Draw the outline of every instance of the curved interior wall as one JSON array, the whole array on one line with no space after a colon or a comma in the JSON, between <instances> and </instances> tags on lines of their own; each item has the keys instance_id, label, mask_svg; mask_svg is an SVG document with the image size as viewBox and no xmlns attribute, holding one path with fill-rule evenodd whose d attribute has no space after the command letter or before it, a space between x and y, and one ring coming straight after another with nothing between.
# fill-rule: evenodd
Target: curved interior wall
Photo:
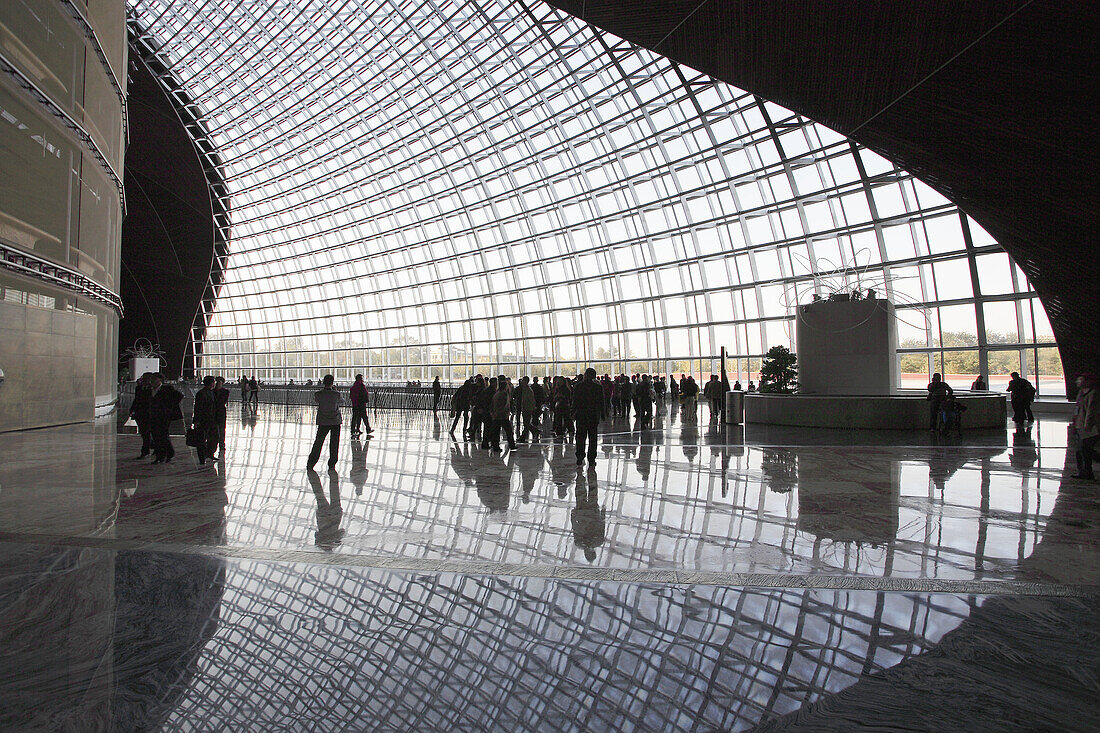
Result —
<instances>
[{"instance_id":1,"label":"curved interior wall","mask_svg":"<svg viewBox=\"0 0 1100 733\"><path fill-rule=\"evenodd\" d=\"M213 2L200 17L175 0L138 0L132 12L222 157L223 201L231 223L224 284L212 311L203 312L202 372L253 373L266 380L314 378L328 370L344 381L360 370L373 379L459 379L472 372L568 372L592 362L602 371L712 371L723 346L742 380L750 376L769 345L791 343L793 305L834 290L875 288L898 303L901 386L923 385L930 371L1037 374L1041 390L1061 390L1061 365L1045 313L1026 277L993 238L951 202L909 172L811 120L591 27L540 2L441 2L415 7L393 2L330 4L305 0L280 10ZM263 26L263 37L243 30Z\"/></svg>"},{"instance_id":2,"label":"curved interior wall","mask_svg":"<svg viewBox=\"0 0 1100 733\"><path fill-rule=\"evenodd\" d=\"M122 307L118 292L121 221L123 217L121 175L125 144L125 80L124 5L122 0L98 0L90 5L66 0L23 0L0 3L0 184L0 362L5 378L0 390L0 431L87 420L99 409L110 409L116 398L118 317Z\"/></svg>"},{"instance_id":3,"label":"curved interior wall","mask_svg":"<svg viewBox=\"0 0 1100 733\"><path fill-rule=\"evenodd\" d=\"M125 349L145 338L163 354L163 372L171 378L192 375L190 351L194 342L203 339L202 331L191 332L208 286L211 290L210 301L219 276L219 260L214 259L216 243L220 241L220 232L215 225L209 178L216 180L216 172L200 158L195 141L202 141L202 131L184 126L188 100L183 90L172 84L152 49L142 43L138 37L131 34L128 96L130 133L125 179L128 210L122 229L122 298L127 311L120 323L120 348ZM154 71L161 73L159 84Z\"/></svg>"}]
</instances>

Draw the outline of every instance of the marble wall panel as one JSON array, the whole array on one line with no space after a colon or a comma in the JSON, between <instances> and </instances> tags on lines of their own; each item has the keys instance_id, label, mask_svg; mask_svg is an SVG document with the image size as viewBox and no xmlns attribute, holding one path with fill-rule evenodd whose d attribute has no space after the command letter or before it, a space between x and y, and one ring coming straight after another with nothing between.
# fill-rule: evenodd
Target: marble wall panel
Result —
<instances>
[{"instance_id":1,"label":"marble wall panel","mask_svg":"<svg viewBox=\"0 0 1100 733\"><path fill-rule=\"evenodd\" d=\"M16 302L0 302L0 366L6 378L0 388L0 431L23 429L90 420L94 414L97 361L96 317L82 313L39 307Z\"/></svg>"}]
</instances>

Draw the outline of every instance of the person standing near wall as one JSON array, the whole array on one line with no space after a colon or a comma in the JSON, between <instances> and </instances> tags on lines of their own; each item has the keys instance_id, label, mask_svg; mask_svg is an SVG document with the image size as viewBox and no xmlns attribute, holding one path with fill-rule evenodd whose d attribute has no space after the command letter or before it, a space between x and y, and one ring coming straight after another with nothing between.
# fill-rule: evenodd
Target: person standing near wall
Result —
<instances>
[{"instance_id":1,"label":"person standing near wall","mask_svg":"<svg viewBox=\"0 0 1100 733\"><path fill-rule=\"evenodd\" d=\"M1094 466L1097 444L1100 439L1100 404L1097 400L1096 377L1091 374L1078 375L1076 382L1078 389L1073 426L1077 443L1076 460L1078 472L1072 477L1095 481Z\"/></svg>"},{"instance_id":2,"label":"person standing near wall","mask_svg":"<svg viewBox=\"0 0 1100 733\"><path fill-rule=\"evenodd\" d=\"M343 400L339 393L334 387L334 377L330 374L323 376L322 389L314 393L314 400L317 405L317 414L316 419L317 429L315 439L307 461L307 469L311 471L319 459L325 437L329 436L329 456L328 465L329 469L334 469L338 459L338 450L342 417L340 413L340 408L343 404Z\"/></svg>"},{"instance_id":3,"label":"person standing near wall","mask_svg":"<svg viewBox=\"0 0 1100 733\"><path fill-rule=\"evenodd\" d=\"M596 381L596 371L592 367L585 370L583 380L576 385L573 393L572 406L576 421L576 457L578 466L582 466L586 456L589 464L594 466L597 452L597 428L603 412L603 390Z\"/></svg>"},{"instance_id":4,"label":"person standing near wall","mask_svg":"<svg viewBox=\"0 0 1100 733\"><path fill-rule=\"evenodd\" d=\"M435 377L431 387L432 391L433 405L433 413L437 413L442 394L442 389L439 376L435 376Z\"/></svg>"}]
</instances>

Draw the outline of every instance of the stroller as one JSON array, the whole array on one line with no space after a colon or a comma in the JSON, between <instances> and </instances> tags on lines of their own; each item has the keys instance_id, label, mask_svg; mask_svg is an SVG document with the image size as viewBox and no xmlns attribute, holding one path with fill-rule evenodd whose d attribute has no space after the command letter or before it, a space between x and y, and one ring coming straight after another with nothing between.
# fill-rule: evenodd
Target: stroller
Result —
<instances>
[{"instance_id":1,"label":"stroller","mask_svg":"<svg viewBox=\"0 0 1100 733\"><path fill-rule=\"evenodd\" d=\"M938 433L946 435L953 430L956 434L961 434L961 430L962 414L967 410L966 406L960 403L953 395L948 395L941 404L937 422Z\"/></svg>"}]
</instances>

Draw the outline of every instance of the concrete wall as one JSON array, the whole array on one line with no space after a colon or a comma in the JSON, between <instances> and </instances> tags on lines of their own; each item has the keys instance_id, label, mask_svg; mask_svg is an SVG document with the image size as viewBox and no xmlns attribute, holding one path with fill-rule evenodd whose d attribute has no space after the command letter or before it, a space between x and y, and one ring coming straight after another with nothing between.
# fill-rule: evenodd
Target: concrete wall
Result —
<instances>
[{"instance_id":1,"label":"concrete wall","mask_svg":"<svg viewBox=\"0 0 1100 733\"><path fill-rule=\"evenodd\" d=\"M796 319L796 340L799 369L800 392L807 394L836 395L888 395L896 392L898 380L896 318L893 304L884 300L862 300L858 301L825 301L799 306Z\"/></svg>"},{"instance_id":2,"label":"concrete wall","mask_svg":"<svg viewBox=\"0 0 1100 733\"><path fill-rule=\"evenodd\" d=\"M95 380L97 369L97 317L86 314L9 302L0 302L0 369L4 370L5 380L0 387L0 431L14 430L90 420L95 410Z\"/></svg>"},{"instance_id":3,"label":"concrete wall","mask_svg":"<svg viewBox=\"0 0 1100 733\"><path fill-rule=\"evenodd\" d=\"M929 402L921 396L832 396L745 394L745 423L828 428L927 430L929 426ZM1007 419L1006 397L1000 394L956 396L967 409L962 418L962 429L985 428L1005 428Z\"/></svg>"}]
</instances>

